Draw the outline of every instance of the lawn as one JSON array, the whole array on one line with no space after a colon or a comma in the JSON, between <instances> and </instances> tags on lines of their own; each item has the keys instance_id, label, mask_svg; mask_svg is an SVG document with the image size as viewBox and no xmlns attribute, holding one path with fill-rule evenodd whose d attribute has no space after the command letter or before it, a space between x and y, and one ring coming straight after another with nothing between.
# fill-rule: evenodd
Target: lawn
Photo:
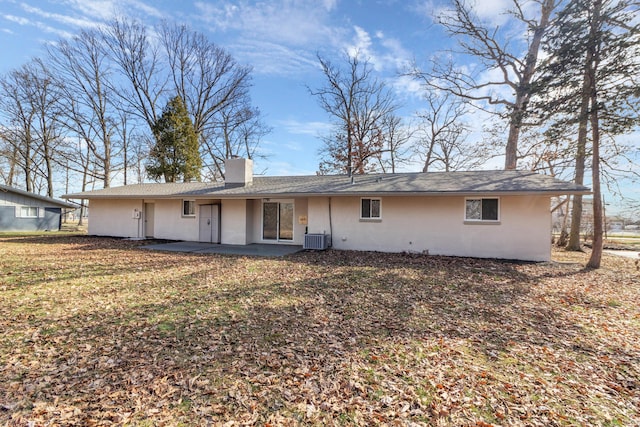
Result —
<instances>
[{"instance_id":1,"label":"lawn","mask_svg":"<svg viewBox=\"0 0 640 427\"><path fill-rule=\"evenodd\" d=\"M605 256L602 270L585 271L586 254L555 252L555 262L537 264L417 255L333 251L301 253L278 259L231 256L160 253L139 249L144 242L52 234L48 236L0 236L0 426L101 425L162 426L219 425L329 425L524 426L621 426L640 425L640 273L632 259Z\"/></svg>"}]
</instances>

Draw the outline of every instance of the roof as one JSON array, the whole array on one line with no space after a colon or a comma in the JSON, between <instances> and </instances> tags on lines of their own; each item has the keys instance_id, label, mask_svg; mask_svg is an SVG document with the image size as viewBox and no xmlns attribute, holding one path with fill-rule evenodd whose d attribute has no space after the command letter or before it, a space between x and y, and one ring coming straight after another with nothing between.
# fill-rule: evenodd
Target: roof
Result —
<instances>
[{"instance_id":1,"label":"roof","mask_svg":"<svg viewBox=\"0 0 640 427\"><path fill-rule=\"evenodd\" d=\"M39 200L54 206L65 208L75 208L76 205L63 201L48 197L47 196L43 196L26 191L22 190L12 187L0 184L0 192L9 192L33 199Z\"/></svg>"},{"instance_id":2,"label":"roof","mask_svg":"<svg viewBox=\"0 0 640 427\"><path fill-rule=\"evenodd\" d=\"M351 178L344 175L293 176L254 177L252 185L242 186L226 186L221 182L160 183L138 184L64 195L68 199L163 198L225 198L337 196L388 195L469 195L490 194L494 195L539 194L551 195L572 194L587 194L591 191L586 187L532 172L496 170L491 171L405 173L356 175Z\"/></svg>"}]
</instances>

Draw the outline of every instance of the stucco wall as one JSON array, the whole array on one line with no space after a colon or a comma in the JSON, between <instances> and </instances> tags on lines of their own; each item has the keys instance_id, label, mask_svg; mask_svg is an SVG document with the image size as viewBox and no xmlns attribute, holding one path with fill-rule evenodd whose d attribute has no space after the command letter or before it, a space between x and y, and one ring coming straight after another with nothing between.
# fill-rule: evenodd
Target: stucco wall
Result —
<instances>
[{"instance_id":1,"label":"stucco wall","mask_svg":"<svg viewBox=\"0 0 640 427\"><path fill-rule=\"evenodd\" d=\"M221 207L221 244L234 244L243 245L251 243L247 231L249 219L247 216L247 200L222 200Z\"/></svg>"},{"instance_id":2,"label":"stucco wall","mask_svg":"<svg viewBox=\"0 0 640 427\"><path fill-rule=\"evenodd\" d=\"M360 220L360 197L315 197L294 199L294 244L303 245L306 225L300 223L300 216L308 218L308 232L332 234L332 246L337 249L367 250L387 252L428 252L434 255L448 255L545 261L550 259L550 241L551 225L549 196L516 196L500 197L500 223L465 223L465 198L456 196L420 197L389 196L382 198L382 218L378 220ZM221 243L240 245L267 242L262 240L262 200L221 200ZM142 221L132 218L134 209L143 210L143 200L92 200L90 204L89 234L97 235L131 237L142 237ZM182 218L182 200L155 200L154 237L176 240L198 241L198 208L194 218Z\"/></svg>"},{"instance_id":3,"label":"stucco wall","mask_svg":"<svg viewBox=\"0 0 640 427\"><path fill-rule=\"evenodd\" d=\"M198 220L199 210L196 205L195 216L189 217L182 216L182 200L160 200L154 201L154 237L161 239L175 240L198 241L199 225Z\"/></svg>"},{"instance_id":4,"label":"stucco wall","mask_svg":"<svg viewBox=\"0 0 640 427\"><path fill-rule=\"evenodd\" d=\"M382 197L382 220L360 220L360 197L332 197L331 202L331 228L329 222L329 198L309 199L309 233L332 232L332 245L337 249L382 251L389 252L428 252L434 255L448 255L545 261L550 259L550 237L551 229L549 197L535 196L518 196L500 197L500 223L469 223L464 221L465 207L465 197Z\"/></svg>"},{"instance_id":5,"label":"stucco wall","mask_svg":"<svg viewBox=\"0 0 640 427\"><path fill-rule=\"evenodd\" d=\"M89 201L89 217L88 234L100 236L111 236L135 238L143 237L143 221L142 217L139 219L133 218L133 212L135 208L140 212L144 209L142 200L95 199L94 199Z\"/></svg>"}]
</instances>

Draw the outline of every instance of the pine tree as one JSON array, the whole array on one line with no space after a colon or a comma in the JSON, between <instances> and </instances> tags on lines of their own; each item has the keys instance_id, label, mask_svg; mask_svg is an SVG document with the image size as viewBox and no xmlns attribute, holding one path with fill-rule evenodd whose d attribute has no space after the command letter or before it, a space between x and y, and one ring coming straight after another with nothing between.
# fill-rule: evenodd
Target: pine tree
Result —
<instances>
[{"instance_id":1,"label":"pine tree","mask_svg":"<svg viewBox=\"0 0 640 427\"><path fill-rule=\"evenodd\" d=\"M559 14L553 32L546 45L550 58L546 67L542 67L546 75L541 81L541 103L549 116L553 116L557 124L566 129L577 125L575 152L575 182L582 185L589 152L588 140L591 133L591 158L594 217L594 235L592 255L588 267L599 268L602 249L603 219L600 188L601 140L602 133L612 137L626 133L639 123L637 112L633 106L637 103L638 93L636 79L640 71L638 56L640 48L640 27L637 22L638 5L631 0L571 0ZM568 249L579 249L580 218L582 211L581 197L577 195L574 199L571 230Z\"/></svg>"},{"instance_id":2,"label":"pine tree","mask_svg":"<svg viewBox=\"0 0 640 427\"><path fill-rule=\"evenodd\" d=\"M177 95L169 101L162 114L153 127L153 132L157 143L150 152L150 163L146 165L146 170L149 177L158 181L162 176L166 182L176 182L181 179L185 182L200 180L200 171L202 167L202 161L199 153L198 138L191 120L181 97Z\"/></svg>"}]
</instances>

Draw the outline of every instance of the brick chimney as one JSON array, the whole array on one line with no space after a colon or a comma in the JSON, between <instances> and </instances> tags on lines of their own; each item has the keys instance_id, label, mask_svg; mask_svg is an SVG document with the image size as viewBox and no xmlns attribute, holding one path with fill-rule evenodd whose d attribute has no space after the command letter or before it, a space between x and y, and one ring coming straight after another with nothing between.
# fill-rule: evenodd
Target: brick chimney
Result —
<instances>
[{"instance_id":1,"label":"brick chimney","mask_svg":"<svg viewBox=\"0 0 640 427\"><path fill-rule=\"evenodd\" d=\"M251 185L253 181L253 161L250 159L236 157L225 160L225 187L229 188L238 187L242 187Z\"/></svg>"}]
</instances>

